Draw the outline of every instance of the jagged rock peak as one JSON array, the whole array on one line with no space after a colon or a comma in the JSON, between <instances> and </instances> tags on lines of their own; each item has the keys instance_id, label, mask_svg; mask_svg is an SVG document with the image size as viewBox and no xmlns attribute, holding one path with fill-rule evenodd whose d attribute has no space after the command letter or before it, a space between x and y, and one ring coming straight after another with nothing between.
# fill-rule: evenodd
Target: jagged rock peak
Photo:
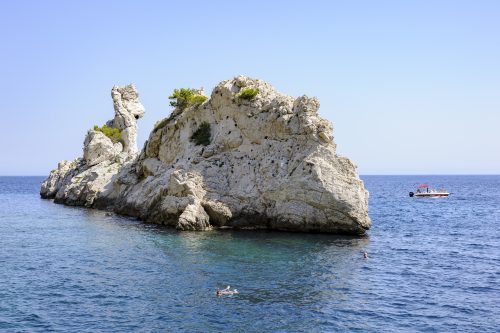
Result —
<instances>
[{"instance_id":1,"label":"jagged rock peak","mask_svg":"<svg viewBox=\"0 0 500 333\"><path fill-rule=\"evenodd\" d=\"M120 129L122 133L123 145L123 151L129 154L133 154L137 153L137 120L143 117L145 112L144 106L139 102L139 95L134 85L132 84L123 87L115 86L113 87L111 93L115 114L114 119L108 122L108 126Z\"/></svg>"},{"instance_id":2,"label":"jagged rock peak","mask_svg":"<svg viewBox=\"0 0 500 333\"><path fill-rule=\"evenodd\" d=\"M86 134L83 147L83 158L79 158L72 162L66 161L60 162L57 169L53 170L43 183L41 189L41 196L45 198L54 198L56 202L60 202L70 205L77 205L92 206L97 195L101 192L103 188L120 169L124 165L133 161L137 155L137 120L144 116L145 110L140 102L138 92L133 84L121 87L113 86L111 93L115 114L114 118L106 123L107 127L120 130L119 138L110 138L100 130L90 129Z\"/></svg>"}]
</instances>

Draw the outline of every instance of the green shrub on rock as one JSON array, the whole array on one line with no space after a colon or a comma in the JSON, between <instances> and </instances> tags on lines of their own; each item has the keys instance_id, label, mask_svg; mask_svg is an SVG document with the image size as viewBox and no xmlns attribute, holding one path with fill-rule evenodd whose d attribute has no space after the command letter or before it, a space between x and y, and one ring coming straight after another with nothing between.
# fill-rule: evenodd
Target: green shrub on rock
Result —
<instances>
[{"instance_id":1,"label":"green shrub on rock","mask_svg":"<svg viewBox=\"0 0 500 333\"><path fill-rule=\"evenodd\" d=\"M241 91L238 96L239 98L247 100L251 100L254 99L259 92L259 89L255 88L246 88Z\"/></svg>"},{"instance_id":2,"label":"green shrub on rock","mask_svg":"<svg viewBox=\"0 0 500 333\"><path fill-rule=\"evenodd\" d=\"M169 96L170 102L170 106L178 108L182 110L190 106L201 104L207 100L207 97L200 94L199 90L195 89L185 88L181 88L179 89L174 89L174 90L171 96Z\"/></svg>"},{"instance_id":3,"label":"green shrub on rock","mask_svg":"<svg viewBox=\"0 0 500 333\"><path fill-rule=\"evenodd\" d=\"M169 118L165 118L156 122L154 126L153 132L154 131L156 131L162 128L167 125L167 123L171 120L170 117Z\"/></svg>"},{"instance_id":4,"label":"green shrub on rock","mask_svg":"<svg viewBox=\"0 0 500 333\"><path fill-rule=\"evenodd\" d=\"M209 123L205 122L204 121L192 135L190 139L197 145L202 145L206 146L210 144L211 134L211 128Z\"/></svg>"},{"instance_id":5,"label":"green shrub on rock","mask_svg":"<svg viewBox=\"0 0 500 333\"><path fill-rule=\"evenodd\" d=\"M191 98L190 103L190 105L201 104L207 100L208 98L207 96L201 95L195 95Z\"/></svg>"},{"instance_id":6,"label":"green shrub on rock","mask_svg":"<svg viewBox=\"0 0 500 333\"><path fill-rule=\"evenodd\" d=\"M101 127L94 125L93 130L101 132L111 139L113 143L121 142L122 138L120 129L111 127L108 127L106 124Z\"/></svg>"}]
</instances>

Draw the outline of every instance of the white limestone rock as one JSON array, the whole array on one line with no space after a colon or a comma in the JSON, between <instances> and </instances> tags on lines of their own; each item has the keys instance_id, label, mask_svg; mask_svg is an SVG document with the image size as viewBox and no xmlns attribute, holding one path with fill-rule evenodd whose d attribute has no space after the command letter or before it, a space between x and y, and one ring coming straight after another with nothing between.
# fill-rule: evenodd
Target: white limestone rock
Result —
<instances>
[{"instance_id":1,"label":"white limestone rock","mask_svg":"<svg viewBox=\"0 0 500 333\"><path fill-rule=\"evenodd\" d=\"M90 130L87 134L84 142L83 157L86 163L89 167L96 165L104 161L113 160L116 156L122 152L123 148L122 144L118 141L115 145L111 139L101 132L93 130Z\"/></svg>"},{"instance_id":2,"label":"white limestone rock","mask_svg":"<svg viewBox=\"0 0 500 333\"><path fill-rule=\"evenodd\" d=\"M53 198L55 202L71 205L80 205L88 207L92 207L98 194L111 190L112 179L124 166L129 164L136 158L137 152L136 142L137 130L137 120L144 115L144 108L138 99L138 94L133 84L123 87L113 87L112 94L115 111L115 118L107 122L107 126L121 129L122 142L114 142L101 131L89 130L84 140L83 157L72 162L64 161L58 164L58 168L52 171L42 185L40 193L43 198Z\"/></svg>"},{"instance_id":3,"label":"white limestone rock","mask_svg":"<svg viewBox=\"0 0 500 333\"><path fill-rule=\"evenodd\" d=\"M118 172L121 167L121 164L110 161L104 161L96 165L89 167L85 164L81 166L80 172L76 172L57 192L54 198L55 203L63 203L68 205L79 206L92 207L95 199L104 189L107 185L111 184L112 177Z\"/></svg>"},{"instance_id":4,"label":"white limestone rock","mask_svg":"<svg viewBox=\"0 0 500 333\"><path fill-rule=\"evenodd\" d=\"M42 184L40 193L43 198L54 198L58 190L62 187L72 178L76 170L76 166L80 164L78 159L72 162L65 160L58 163L58 167L50 172L50 174Z\"/></svg>"},{"instance_id":5,"label":"white limestone rock","mask_svg":"<svg viewBox=\"0 0 500 333\"><path fill-rule=\"evenodd\" d=\"M209 228L206 222L206 213L210 226L242 228L267 228L280 230L363 234L371 225L368 215L368 194L356 173L356 167L351 161L336 154L336 146L332 139L332 124L318 115L319 100L305 96L294 98L281 94L265 82L241 76L221 83L214 88L209 101L182 111L174 110L171 117L162 121L152 133L136 163L137 183L130 183L114 193L116 211L135 216L150 222L169 225L185 230L205 230ZM211 140L209 146L198 146L189 139L204 121L211 126ZM254 99L246 100L238 96L244 88L256 88L260 91ZM178 184L190 184L191 193L175 190L180 186L171 179L179 179L181 174L183 180Z\"/></svg>"},{"instance_id":6,"label":"white limestone rock","mask_svg":"<svg viewBox=\"0 0 500 333\"><path fill-rule=\"evenodd\" d=\"M182 230L209 230L214 227L237 228L263 228L292 231L364 234L371 224L368 214L368 194L356 172L356 167L349 159L337 155L330 122L318 116L319 100L305 96L295 98L281 94L270 85L260 80L240 76L231 80L223 81L214 88L208 101L183 110L175 109L170 117L157 124L140 154L119 168L111 156L115 153L109 144L100 143L92 158L86 159L75 169L64 167L55 176L51 174L42 187L42 196L51 198L59 186L56 198L98 208L112 208L115 212L137 217L148 222L167 225ZM123 152L115 156L115 160L125 153L134 156L136 126L134 121L144 113L134 87L128 88L112 88L116 117L110 125L125 130ZM206 146L196 144L190 139L203 122L210 124L210 143ZM245 99L240 94L246 88L259 89L255 98ZM72 178L82 172L85 185L78 185L63 179ZM106 151L109 159L90 166L101 157L94 155L99 151ZM111 172L102 171L111 166ZM69 184L61 187L60 183Z\"/></svg>"},{"instance_id":7,"label":"white limestone rock","mask_svg":"<svg viewBox=\"0 0 500 333\"><path fill-rule=\"evenodd\" d=\"M123 152L127 154L132 155L137 153L137 120L144 116L145 110L143 106L140 102L138 93L134 85L131 84L123 87L113 86L111 94L115 111L115 115L114 119L108 122L108 126L120 129L122 134L123 146Z\"/></svg>"}]
</instances>

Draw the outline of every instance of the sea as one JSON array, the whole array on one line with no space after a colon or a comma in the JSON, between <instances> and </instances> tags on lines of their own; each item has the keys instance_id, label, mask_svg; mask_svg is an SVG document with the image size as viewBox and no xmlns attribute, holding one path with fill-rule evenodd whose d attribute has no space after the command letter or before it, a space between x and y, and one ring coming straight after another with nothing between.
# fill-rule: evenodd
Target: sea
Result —
<instances>
[{"instance_id":1,"label":"sea","mask_svg":"<svg viewBox=\"0 0 500 333\"><path fill-rule=\"evenodd\" d=\"M0 332L482 332L500 332L500 176L361 176L370 193L369 208L373 224L366 237L359 237L262 231L236 231L180 232L96 210L63 206L40 198L38 193L43 177L0 177ZM408 194L421 183L445 188L452 193L448 198L410 198ZM228 286L238 289L239 294L217 297L214 290Z\"/></svg>"}]
</instances>

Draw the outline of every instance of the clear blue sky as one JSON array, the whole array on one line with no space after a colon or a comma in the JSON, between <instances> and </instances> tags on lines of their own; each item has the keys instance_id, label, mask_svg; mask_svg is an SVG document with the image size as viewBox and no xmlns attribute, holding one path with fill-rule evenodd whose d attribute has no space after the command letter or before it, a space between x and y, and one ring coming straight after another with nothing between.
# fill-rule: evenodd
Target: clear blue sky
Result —
<instances>
[{"instance_id":1,"label":"clear blue sky","mask_svg":"<svg viewBox=\"0 0 500 333\"><path fill-rule=\"evenodd\" d=\"M295 96L304 94L316 96L321 100L320 115L334 122L334 134L339 153L353 159L362 174L463 174L500 173L500 1L300 1L50 1L13 1L2 1L0 12L0 140L0 175L46 175L61 160L80 156L86 130L113 117L110 89L114 85L136 83L147 114L140 122L139 142L142 147L155 121L169 115L168 95L176 87L204 87L209 93L217 82L241 74L266 80L283 92Z\"/></svg>"}]
</instances>

